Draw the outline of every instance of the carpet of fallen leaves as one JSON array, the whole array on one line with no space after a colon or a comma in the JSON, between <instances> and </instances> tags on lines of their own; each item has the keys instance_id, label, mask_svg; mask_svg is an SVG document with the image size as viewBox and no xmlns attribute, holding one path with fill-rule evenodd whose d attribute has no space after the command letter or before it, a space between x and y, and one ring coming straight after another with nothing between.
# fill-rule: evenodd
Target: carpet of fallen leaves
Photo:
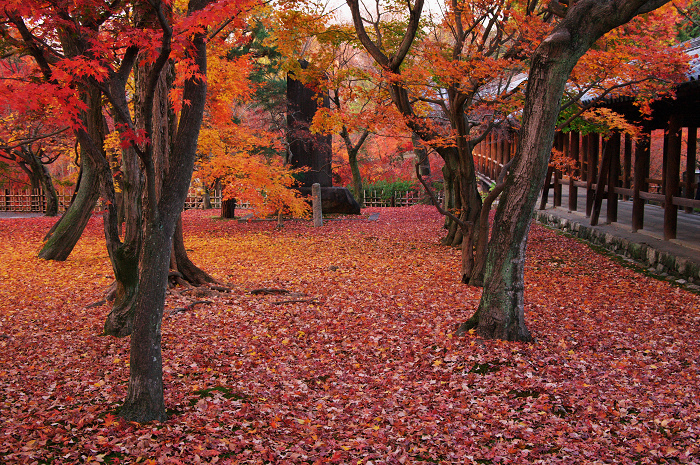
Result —
<instances>
[{"instance_id":1,"label":"carpet of fallen leaves","mask_svg":"<svg viewBox=\"0 0 700 465\"><path fill-rule=\"evenodd\" d=\"M189 211L185 215L186 244L194 261L232 288L222 293L174 289L168 298L163 325L164 375L169 421L144 426L122 421L114 413L125 396L128 377L128 340L99 335L108 306L87 307L100 299L112 279L99 218L94 218L73 254L62 264L34 258L41 239L55 219L0 220L0 461L4 463L558 463L700 463L700 297L624 268L579 242L534 225L530 237L526 270L526 317L537 343L508 343L453 336L453 329L476 309L481 290L458 283L459 251L439 245L441 219L427 206L398 209L367 209L361 219L328 220L322 229L305 222L288 221L280 231L273 222L224 221L211 218L216 212ZM250 294L258 288L286 289L287 295ZM195 299L209 301L183 311ZM366 219L373 212L380 214L378 221Z\"/></svg>"}]
</instances>

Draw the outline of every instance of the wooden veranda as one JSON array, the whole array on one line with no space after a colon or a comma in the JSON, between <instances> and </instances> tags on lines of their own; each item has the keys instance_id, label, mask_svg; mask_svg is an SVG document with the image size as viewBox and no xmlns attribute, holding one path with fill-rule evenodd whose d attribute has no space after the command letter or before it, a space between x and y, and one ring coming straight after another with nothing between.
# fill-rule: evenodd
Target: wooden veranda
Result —
<instances>
[{"instance_id":1,"label":"wooden veranda","mask_svg":"<svg viewBox=\"0 0 700 465\"><path fill-rule=\"evenodd\" d=\"M700 61L697 54L700 50L700 38L686 44L685 52L689 55L691 68L687 80L676 89L676 98L659 99L652 105L653 113L650 119L643 118L631 98L625 98L607 101L604 105L622 115L629 121L642 128L642 135L634 140L628 135L613 133L606 141L599 134L559 133L555 137L555 147L578 168L567 174L551 167L544 184L540 206L543 210L553 189L554 206L561 206L561 186L566 183L569 188L569 211L577 210L578 188L586 191L586 216L590 218L591 225L596 225L600 217L602 204L605 199L607 222L618 222L617 212L619 199L632 200L633 208L630 229L636 231L644 228L644 204L655 203L664 207L664 239L676 239L679 207L688 213L700 212L700 191L698 187L697 130L700 124ZM476 170L492 179L496 179L502 168L514 155L517 138L512 135L491 135L474 149ZM650 177L652 149L656 145L663 146L661 176Z\"/></svg>"}]
</instances>

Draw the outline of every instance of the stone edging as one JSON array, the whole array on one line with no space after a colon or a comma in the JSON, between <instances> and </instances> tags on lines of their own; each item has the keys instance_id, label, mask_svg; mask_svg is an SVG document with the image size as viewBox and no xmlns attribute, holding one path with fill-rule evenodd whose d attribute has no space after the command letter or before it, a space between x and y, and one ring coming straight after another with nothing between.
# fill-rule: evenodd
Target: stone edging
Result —
<instances>
[{"instance_id":1,"label":"stone edging","mask_svg":"<svg viewBox=\"0 0 700 465\"><path fill-rule=\"evenodd\" d=\"M670 275L680 278L674 280L679 284L695 283L688 286L696 291L700 289L697 285L700 281L700 265L682 257L678 257L670 253L660 251L646 244L640 244L602 232L592 227L547 213L538 210L534 215L535 220L546 226L557 229L597 246L602 247L612 252L647 268L655 274Z\"/></svg>"}]
</instances>

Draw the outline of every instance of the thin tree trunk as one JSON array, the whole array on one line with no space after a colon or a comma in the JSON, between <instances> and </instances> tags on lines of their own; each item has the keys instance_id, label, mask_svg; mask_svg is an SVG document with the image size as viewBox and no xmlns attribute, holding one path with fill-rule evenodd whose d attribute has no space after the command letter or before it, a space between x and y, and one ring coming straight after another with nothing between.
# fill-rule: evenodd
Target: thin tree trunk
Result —
<instances>
[{"instance_id":1,"label":"thin tree trunk","mask_svg":"<svg viewBox=\"0 0 700 465\"><path fill-rule=\"evenodd\" d=\"M352 184L353 194L360 207L364 207L363 196L363 184L361 174L359 168L359 164L357 158L358 151L352 150L348 150L348 158L352 176Z\"/></svg>"},{"instance_id":2,"label":"thin tree trunk","mask_svg":"<svg viewBox=\"0 0 700 465\"><path fill-rule=\"evenodd\" d=\"M155 184L158 180L153 170L153 157L145 157L147 179L145 209L146 224L139 264L139 286L136 302L130 356L130 377L127 397L119 415L127 420L142 422L166 419L163 392L161 346L161 326L173 236L188 190L193 169L198 137L203 115L206 91L205 80L191 78L184 83L183 98L189 101L189 105L183 106L173 147L167 176L164 180L159 201L155 201ZM197 33L192 37L194 61L202 75L206 75L206 47L203 33ZM203 8L207 2L201 2L197 8Z\"/></svg>"}]
</instances>

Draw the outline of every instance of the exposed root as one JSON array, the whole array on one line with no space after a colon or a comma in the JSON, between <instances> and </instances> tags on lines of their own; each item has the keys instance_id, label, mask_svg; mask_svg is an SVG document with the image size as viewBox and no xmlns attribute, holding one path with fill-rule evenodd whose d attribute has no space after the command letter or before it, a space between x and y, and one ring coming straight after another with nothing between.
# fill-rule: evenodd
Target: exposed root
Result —
<instances>
[{"instance_id":1,"label":"exposed root","mask_svg":"<svg viewBox=\"0 0 700 465\"><path fill-rule=\"evenodd\" d=\"M320 303L318 299L316 298L311 298L309 299L295 299L279 301L272 302L272 304L276 305L280 305L292 303L309 303L318 304Z\"/></svg>"},{"instance_id":2,"label":"exposed root","mask_svg":"<svg viewBox=\"0 0 700 465\"><path fill-rule=\"evenodd\" d=\"M259 289L254 289L250 291L250 294L257 295L283 295L291 293L289 292L291 291L285 289L271 288L257 288Z\"/></svg>"},{"instance_id":3,"label":"exposed root","mask_svg":"<svg viewBox=\"0 0 700 465\"><path fill-rule=\"evenodd\" d=\"M184 307L175 308L168 313L168 316L172 316L179 313L183 313L194 309L196 305L203 304L211 304L214 302L202 300L198 300L200 301L195 301Z\"/></svg>"}]
</instances>

